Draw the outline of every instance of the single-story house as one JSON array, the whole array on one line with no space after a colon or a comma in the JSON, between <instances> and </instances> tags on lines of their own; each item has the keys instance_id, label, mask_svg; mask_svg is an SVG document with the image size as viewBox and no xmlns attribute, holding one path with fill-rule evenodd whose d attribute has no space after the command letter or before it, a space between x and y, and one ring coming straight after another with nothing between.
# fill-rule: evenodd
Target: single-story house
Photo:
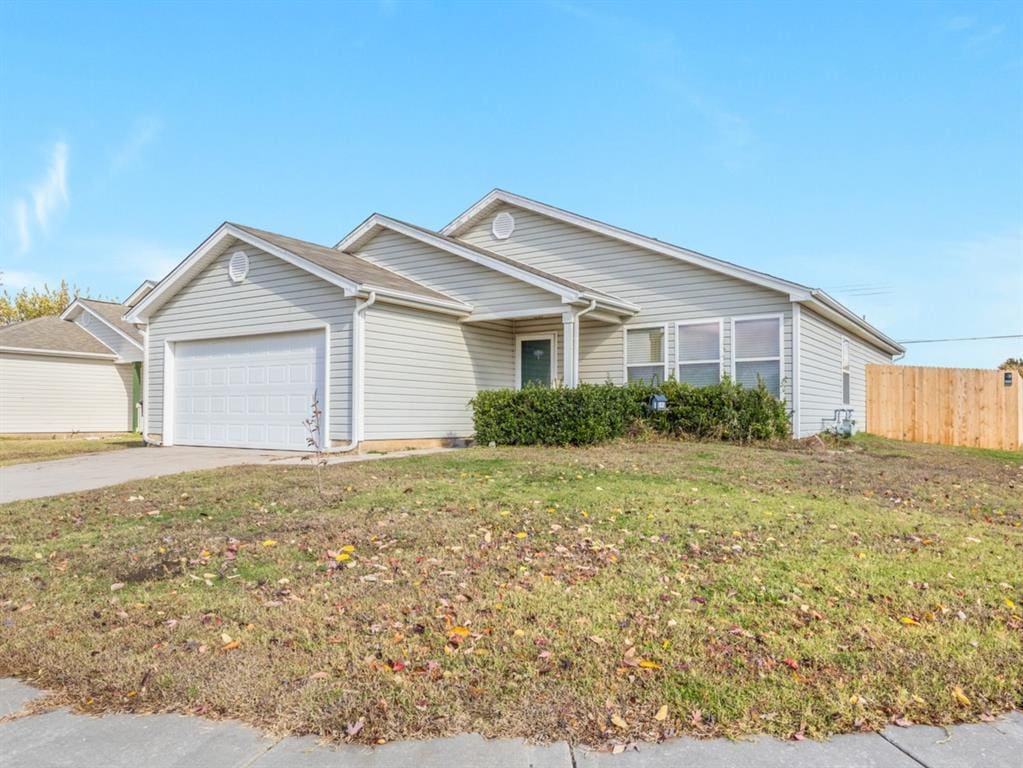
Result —
<instances>
[{"instance_id":1,"label":"single-story house","mask_svg":"<svg viewBox=\"0 0 1023 768\"><path fill-rule=\"evenodd\" d=\"M0 327L0 434L100 432L129 432L139 429L143 344L144 336L136 326L123 320L124 314L156 284L147 280L123 303L77 298L58 316L47 316Z\"/></svg>"},{"instance_id":2,"label":"single-story house","mask_svg":"<svg viewBox=\"0 0 1023 768\"><path fill-rule=\"evenodd\" d=\"M234 223L223 223L124 316L143 330L145 435L155 443L289 449L306 449L310 430L321 446L339 449L431 444L473 434L470 400L481 389L544 385L677 379L703 385L727 376L751 386L760 379L791 408L796 435L814 434L846 416L865 426L865 364L890 361L904 348L822 291L727 262L501 190L493 190L438 232L374 213L332 248ZM314 401L322 416L311 420Z\"/></svg>"}]
</instances>

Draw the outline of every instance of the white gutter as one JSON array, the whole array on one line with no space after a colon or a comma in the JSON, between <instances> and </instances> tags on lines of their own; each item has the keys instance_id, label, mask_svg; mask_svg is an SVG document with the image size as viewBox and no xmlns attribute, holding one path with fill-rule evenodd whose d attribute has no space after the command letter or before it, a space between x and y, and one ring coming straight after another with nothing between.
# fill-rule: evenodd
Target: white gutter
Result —
<instances>
[{"instance_id":1,"label":"white gutter","mask_svg":"<svg viewBox=\"0 0 1023 768\"><path fill-rule=\"evenodd\" d=\"M356 306L353 311L352 334L351 382L350 393L351 400L350 423L350 442L343 446L326 448L324 452L335 453L346 453L356 449L362 438L362 406L364 382L364 312L377 301L376 291L370 290L368 297L365 301L356 300ZM329 423L326 428L329 441Z\"/></svg>"}]
</instances>

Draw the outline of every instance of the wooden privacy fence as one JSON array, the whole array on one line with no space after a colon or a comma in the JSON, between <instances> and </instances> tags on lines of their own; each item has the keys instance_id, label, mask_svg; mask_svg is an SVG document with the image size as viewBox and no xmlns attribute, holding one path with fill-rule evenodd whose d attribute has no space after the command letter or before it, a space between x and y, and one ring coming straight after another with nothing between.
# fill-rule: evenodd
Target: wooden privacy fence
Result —
<instances>
[{"instance_id":1,"label":"wooden privacy fence","mask_svg":"<svg viewBox=\"0 0 1023 768\"><path fill-rule=\"evenodd\" d=\"M1023 383L1018 372L1011 372L1011 384L1006 387L1006 371L920 367L872 364L867 366L866 383L867 407L867 431L880 436L911 441L1012 450L1023 449Z\"/></svg>"}]
</instances>

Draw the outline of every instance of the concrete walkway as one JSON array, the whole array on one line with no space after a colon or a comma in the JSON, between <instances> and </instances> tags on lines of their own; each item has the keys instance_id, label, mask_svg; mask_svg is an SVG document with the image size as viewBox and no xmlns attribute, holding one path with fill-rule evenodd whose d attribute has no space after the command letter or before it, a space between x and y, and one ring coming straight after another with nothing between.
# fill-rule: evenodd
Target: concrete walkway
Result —
<instances>
[{"instance_id":1,"label":"concrete walkway","mask_svg":"<svg viewBox=\"0 0 1023 768\"><path fill-rule=\"evenodd\" d=\"M309 737L273 739L244 724L173 715L109 715L102 717L79 716L62 709L33 715L17 713L42 693L17 681L0 678L0 765L36 768L195 768L206 766L221 768L464 768L692 768L975 768L1014 768L1023 762L1023 713L1012 713L995 723L957 726L946 729L930 727L888 728L885 732L839 736L825 742L785 742L769 738L744 741L678 739L660 744L644 744L619 755L573 747L564 742L540 746L509 739L487 740L473 734L428 741L395 743L375 748L350 746L326 747Z\"/></svg>"},{"instance_id":2,"label":"concrete walkway","mask_svg":"<svg viewBox=\"0 0 1023 768\"><path fill-rule=\"evenodd\" d=\"M104 487L129 481L243 464L308 464L308 454L304 452L175 446L167 447L132 448L89 454L51 461L18 464L0 468L0 503L58 495ZM434 448L378 454L328 454L327 461L331 464L428 454L454 449Z\"/></svg>"}]
</instances>

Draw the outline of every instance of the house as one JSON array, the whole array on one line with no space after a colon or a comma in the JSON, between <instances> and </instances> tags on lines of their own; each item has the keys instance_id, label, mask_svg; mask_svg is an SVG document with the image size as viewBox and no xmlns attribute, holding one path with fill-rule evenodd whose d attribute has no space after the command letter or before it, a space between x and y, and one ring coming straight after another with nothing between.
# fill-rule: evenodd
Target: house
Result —
<instances>
[{"instance_id":1,"label":"house","mask_svg":"<svg viewBox=\"0 0 1023 768\"><path fill-rule=\"evenodd\" d=\"M438 232L374 213L332 248L233 223L224 223L126 314L126 321L145 329L144 397L146 438L157 443L292 449L304 449L311 430L319 444L339 449L432 444L473 434L470 401L477 391L534 382L544 385L677 379L703 385L727 376L750 386L761 380L791 407L796 435L819 433L846 410L863 428L865 364L891 361L903 348L822 291L710 257L501 190L493 190ZM315 401L322 416L308 425Z\"/></svg>"},{"instance_id":2,"label":"house","mask_svg":"<svg viewBox=\"0 0 1023 768\"><path fill-rule=\"evenodd\" d=\"M0 434L99 432L125 432L138 430L143 335L135 326L123 320L123 315L156 284L147 280L123 303L78 298L59 316L41 317L0 328Z\"/></svg>"}]
</instances>

